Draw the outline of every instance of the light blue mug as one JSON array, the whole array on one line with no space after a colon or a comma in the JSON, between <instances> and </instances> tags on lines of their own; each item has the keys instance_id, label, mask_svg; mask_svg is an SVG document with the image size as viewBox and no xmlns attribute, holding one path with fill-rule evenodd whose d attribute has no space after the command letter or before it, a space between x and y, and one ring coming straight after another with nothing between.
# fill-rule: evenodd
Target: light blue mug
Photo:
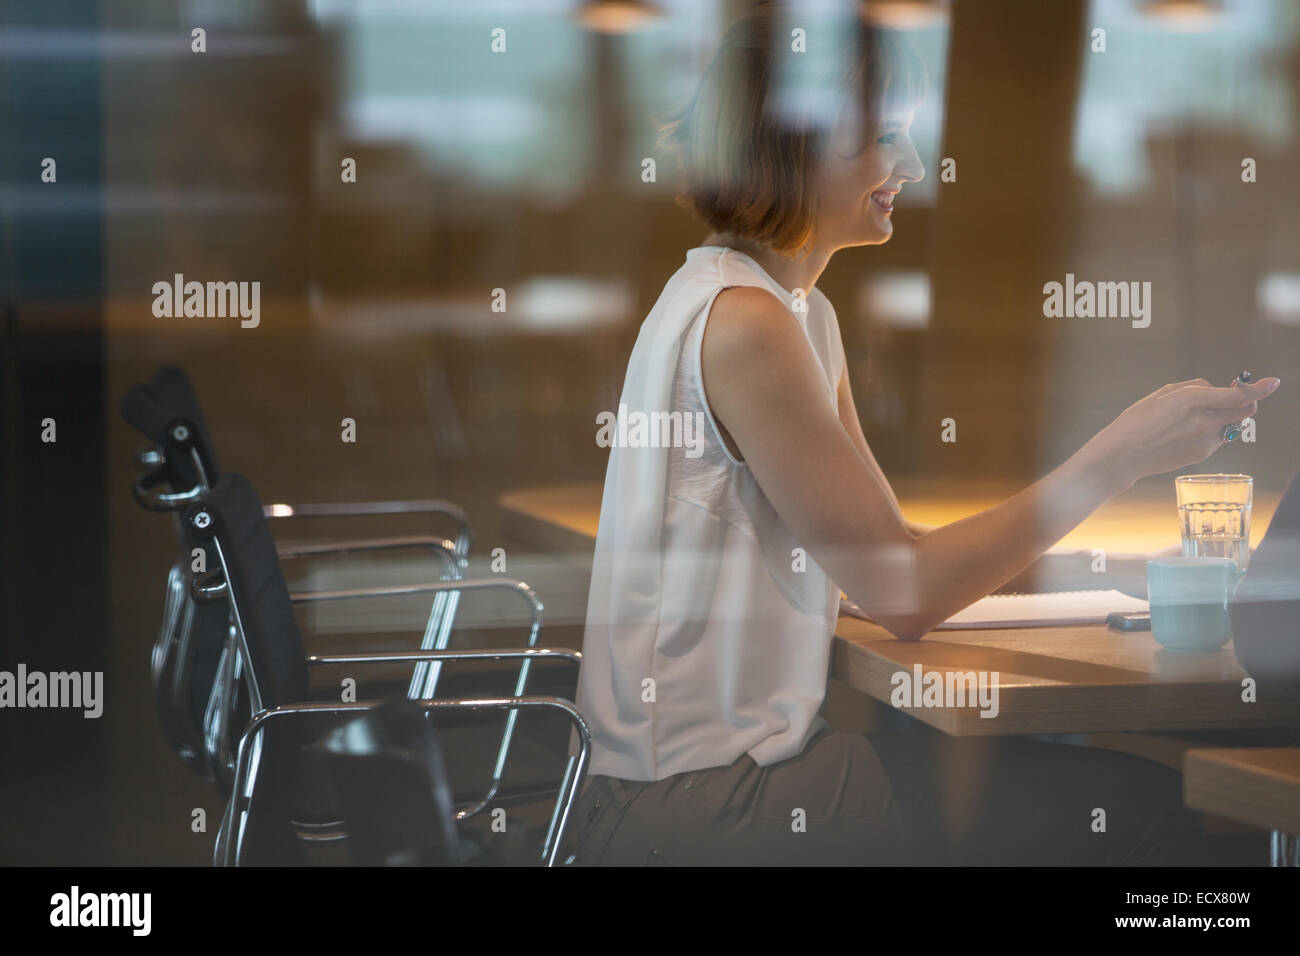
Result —
<instances>
[{"instance_id":1,"label":"light blue mug","mask_svg":"<svg viewBox=\"0 0 1300 956\"><path fill-rule=\"evenodd\" d=\"M1236 561L1227 557L1170 557L1147 560L1148 595L1153 637L1167 650L1179 652L1210 652L1219 649L1232 638L1228 604L1239 578Z\"/></svg>"}]
</instances>

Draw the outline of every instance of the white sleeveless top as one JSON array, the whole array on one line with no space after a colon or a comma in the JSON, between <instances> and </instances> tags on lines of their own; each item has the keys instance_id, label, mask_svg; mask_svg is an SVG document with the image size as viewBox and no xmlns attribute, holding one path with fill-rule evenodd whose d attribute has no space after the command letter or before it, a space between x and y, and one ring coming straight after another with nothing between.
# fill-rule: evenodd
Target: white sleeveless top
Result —
<instances>
[{"instance_id":1,"label":"white sleeveless top","mask_svg":"<svg viewBox=\"0 0 1300 956\"><path fill-rule=\"evenodd\" d=\"M825 374L828 401L833 407L845 360L835 313L826 297L816 288L802 301L776 283L751 257L729 248L712 246L691 249L643 324L630 360L608 463L590 591L577 703L593 731L591 773L645 782L692 770L728 765L747 752L760 767L797 755L824 723L818 715L826 692L840 591L805 553L761 490L745 463L732 457L719 434L701 384L700 349L708 313L717 294L728 286L768 288L801 326Z\"/></svg>"}]
</instances>

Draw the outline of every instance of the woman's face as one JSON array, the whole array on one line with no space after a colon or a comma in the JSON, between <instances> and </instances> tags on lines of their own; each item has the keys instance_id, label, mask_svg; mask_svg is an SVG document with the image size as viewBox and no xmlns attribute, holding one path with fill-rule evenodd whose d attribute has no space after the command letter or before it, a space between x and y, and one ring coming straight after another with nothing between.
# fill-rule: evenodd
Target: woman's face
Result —
<instances>
[{"instance_id":1,"label":"woman's face","mask_svg":"<svg viewBox=\"0 0 1300 956\"><path fill-rule=\"evenodd\" d=\"M817 177L815 194L819 202L816 228L818 244L833 249L887 242L893 231L891 218L894 200L904 183L921 181L925 171L909 134L914 112L910 110L885 111L881 128L875 131L864 151L852 156L854 133L850 125L842 122L837 126Z\"/></svg>"}]
</instances>

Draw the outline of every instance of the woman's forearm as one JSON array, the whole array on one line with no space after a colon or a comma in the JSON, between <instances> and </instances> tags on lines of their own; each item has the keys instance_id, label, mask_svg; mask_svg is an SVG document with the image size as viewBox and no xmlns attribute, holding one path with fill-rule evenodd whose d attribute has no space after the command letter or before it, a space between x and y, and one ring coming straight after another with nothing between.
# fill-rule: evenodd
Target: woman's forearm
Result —
<instances>
[{"instance_id":1,"label":"woman's forearm","mask_svg":"<svg viewBox=\"0 0 1300 956\"><path fill-rule=\"evenodd\" d=\"M910 554L900 556L911 566L902 575L890 575L898 591L881 601L879 594L866 606L874 618L901 639L916 639L958 611L1012 579L1108 499L1132 485L1132 479L1120 475L1089 444L1041 480L994 507L947 525L927 530L915 537Z\"/></svg>"},{"instance_id":2,"label":"woman's forearm","mask_svg":"<svg viewBox=\"0 0 1300 956\"><path fill-rule=\"evenodd\" d=\"M1037 556L1030 564L996 589L993 593L1024 593L1116 587L1110 565L1106 563L1099 565L1097 552L1086 548L1063 548L1058 545ZM908 520L906 524L910 533L916 538L933 530L940 526L924 524ZM1147 556L1114 555L1117 560L1143 558Z\"/></svg>"}]
</instances>

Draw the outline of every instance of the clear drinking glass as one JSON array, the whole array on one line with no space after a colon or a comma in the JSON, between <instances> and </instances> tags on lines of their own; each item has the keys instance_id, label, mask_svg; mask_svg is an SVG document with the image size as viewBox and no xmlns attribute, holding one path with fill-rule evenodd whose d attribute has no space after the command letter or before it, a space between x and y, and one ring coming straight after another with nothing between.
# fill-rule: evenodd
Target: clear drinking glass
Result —
<instances>
[{"instance_id":1,"label":"clear drinking glass","mask_svg":"<svg viewBox=\"0 0 1300 956\"><path fill-rule=\"evenodd\" d=\"M1183 475L1175 479L1179 512L1183 555L1189 557L1226 557L1235 560L1239 574L1247 570L1250 554L1249 539L1253 492L1253 478L1247 475L1234 474Z\"/></svg>"}]
</instances>

